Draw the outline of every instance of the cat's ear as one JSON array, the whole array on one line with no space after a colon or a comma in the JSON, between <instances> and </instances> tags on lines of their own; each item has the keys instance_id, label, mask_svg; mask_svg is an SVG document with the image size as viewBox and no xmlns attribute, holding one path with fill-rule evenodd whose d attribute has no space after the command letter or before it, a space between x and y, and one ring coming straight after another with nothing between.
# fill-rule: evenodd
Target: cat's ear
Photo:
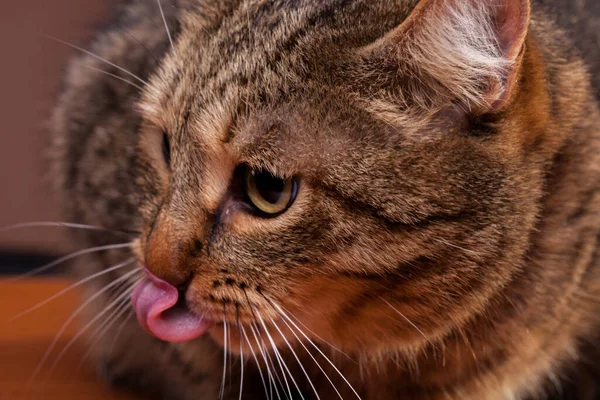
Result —
<instances>
[{"instance_id":1,"label":"cat's ear","mask_svg":"<svg viewBox=\"0 0 600 400\"><path fill-rule=\"evenodd\" d=\"M392 57L412 79L412 89L425 92L412 94L419 99L442 100L458 101L472 111L487 112L499 110L509 101L517 83L518 73L522 60L524 46L530 20L530 0L421 0L412 13L401 25L370 47L372 51Z\"/></svg>"}]
</instances>

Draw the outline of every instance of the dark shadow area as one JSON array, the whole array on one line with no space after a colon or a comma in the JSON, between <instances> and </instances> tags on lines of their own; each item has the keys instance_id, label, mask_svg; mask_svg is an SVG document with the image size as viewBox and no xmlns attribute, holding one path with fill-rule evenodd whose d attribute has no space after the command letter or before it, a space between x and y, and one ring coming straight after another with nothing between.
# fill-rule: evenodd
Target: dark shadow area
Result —
<instances>
[{"instance_id":1,"label":"dark shadow area","mask_svg":"<svg viewBox=\"0 0 600 400\"><path fill-rule=\"evenodd\" d=\"M45 253L34 253L6 250L0 250L0 275L19 275L27 273L54 261L61 256ZM39 275L56 275L61 273L60 268L54 268Z\"/></svg>"}]
</instances>

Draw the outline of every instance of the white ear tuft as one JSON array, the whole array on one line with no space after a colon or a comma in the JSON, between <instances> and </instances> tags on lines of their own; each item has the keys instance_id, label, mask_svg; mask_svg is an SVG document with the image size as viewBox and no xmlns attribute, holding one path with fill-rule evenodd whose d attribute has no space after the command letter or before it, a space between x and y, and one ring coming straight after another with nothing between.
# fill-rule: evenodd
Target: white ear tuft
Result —
<instances>
[{"instance_id":1,"label":"white ear tuft","mask_svg":"<svg viewBox=\"0 0 600 400\"><path fill-rule=\"evenodd\" d=\"M407 20L383 40L383 45L388 51L392 50L405 71L427 86L428 94L415 93L415 97L444 101L458 101L470 110L487 111L499 108L507 102L514 86L529 22L530 12L529 0L422 0Z\"/></svg>"}]
</instances>

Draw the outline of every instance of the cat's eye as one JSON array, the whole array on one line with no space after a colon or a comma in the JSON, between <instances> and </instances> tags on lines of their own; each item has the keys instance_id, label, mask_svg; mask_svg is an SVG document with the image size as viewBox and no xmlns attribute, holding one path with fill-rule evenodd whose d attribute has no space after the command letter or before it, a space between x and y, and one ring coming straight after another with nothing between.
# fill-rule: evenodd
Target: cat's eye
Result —
<instances>
[{"instance_id":1,"label":"cat's eye","mask_svg":"<svg viewBox=\"0 0 600 400\"><path fill-rule=\"evenodd\" d=\"M167 134L163 132L162 137L162 151L163 157L168 166L169 164L170 166L171 158L171 151L169 139Z\"/></svg>"},{"instance_id":2,"label":"cat's eye","mask_svg":"<svg viewBox=\"0 0 600 400\"><path fill-rule=\"evenodd\" d=\"M265 171L247 168L245 172L245 190L248 200L256 209L265 215L270 216L275 216L284 212L292 205L295 200L297 192L297 183L296 179L292 178L285 179L277 177Z\"/></svg>"}]
</instances>

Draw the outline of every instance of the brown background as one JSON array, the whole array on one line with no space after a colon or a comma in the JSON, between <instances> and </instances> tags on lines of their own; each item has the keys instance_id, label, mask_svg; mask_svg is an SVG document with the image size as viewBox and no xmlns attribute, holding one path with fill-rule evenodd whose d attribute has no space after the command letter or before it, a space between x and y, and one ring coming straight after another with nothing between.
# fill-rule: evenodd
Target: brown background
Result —
<instances>
[{"instance_id":1,"label":"brown background","mask_svg":"<svg viewBox=\"0 0 600 400\"><path fill-rule=\"evenodd\" d=\"M16 1L2 1L0 7L0 197L0 226L29 221L60 221L60 213L44 177L45 166L44 153L47 148L49 136L44 126L49 116L69 56L75 54L72 49L48 39L43 35L50 35L78 45L85 45L95 27L106 18L110 6L115 0L20 0ZM63 227L0 232L0 251L13 250L57 253L68 249Z\"/></svg>"},{"instance_id":2,"label":"brown background","mask_svg":"<svg viewBox=\"0 0 600 400\"><path fill-rule=\"evenodd\" d=\"M75 53L72 49L47 39L43 35L50 35L78 45L84 46L96 26L106 18L112 0L2 0L0 6L0 226L29 221L60 221L59 209L44 179L47 168L43 158L50 138L44 125L50 114L68 58ZM35 380L28 383L56 334L80 302L77 291L70 291L37 311L16 320L10 319L18 313L46 300L68 286L71 282L57 279L28 280L17 282L0 278L0 400L55 399L125 400L131 398L121 393L112 392L99 380L87 355L88 347L83 340L77 340L53 369L49 366L58 358L58 351L53 352ZM62 253L70 247L63 228L46 228L0 232L0 274L10 266L19 267L19 260L26 264L38 264L38 259L27 256L12 257L11 252L36 253ZM55 349L60 350L78 333L81 325L72 324L60 336Z\"/></svg>"}]
</instances>

